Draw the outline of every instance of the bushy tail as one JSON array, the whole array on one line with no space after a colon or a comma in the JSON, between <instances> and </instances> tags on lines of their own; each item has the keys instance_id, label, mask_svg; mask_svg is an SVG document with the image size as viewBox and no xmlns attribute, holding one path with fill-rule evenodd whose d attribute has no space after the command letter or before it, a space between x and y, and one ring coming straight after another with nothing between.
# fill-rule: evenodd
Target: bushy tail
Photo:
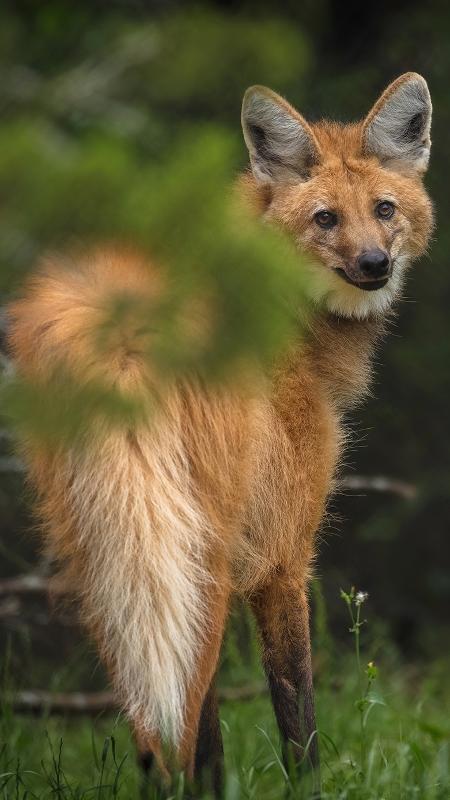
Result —
<instances>
[{"instance_id":1,"label":"bushy tail","mask_svg":"<svg viewBox=\"0 0 450 800\"><path fill-rule=\"evenodd\" d=\"M67 564L80 596L84 619L96 637L126 711L141 728L177 743L182 732L187 687L191 680L204 626L204 599L210 577L204 566L211 535L209 524L192 487L188 459L184 448L180 401L174 393L156 424L141 422L126 429L109 430L82 447L65 447L48 454L30 444L25 449L32 476L42 498L41 507L52 549ZM109 291L152 294L152 277L137 259L109 254L94 256L75 266L48 268L32 281L24 298L11 307L11 346L20 373L44 378L57 357L83 381L85 375L124 386L140 387L149 380L148 367L140 353L139 334L128 329L118 333L103 363L94 357L89 338Z\"/></svg>"},{"instance_id":2,"label":"bushy tail","mask_svg":"<svg viewBox=\"0 0 450 800\"><path fill-rule=\"evenodd\" d=\"M149 731L158 731L176 743L181 734L186 688L191 679L204 623L202 598L209 578L202 565L208 531L205 518L189 489L188 465L181 444L181 436L173 420L151 434L143 432L112 437L97 451L72 455L68 465L68 499L77 532L76 544L83 558L82 602L86 621L95 632L107 663L112 666L116 686L130 715Z\"/></svg>"}]
</instances>

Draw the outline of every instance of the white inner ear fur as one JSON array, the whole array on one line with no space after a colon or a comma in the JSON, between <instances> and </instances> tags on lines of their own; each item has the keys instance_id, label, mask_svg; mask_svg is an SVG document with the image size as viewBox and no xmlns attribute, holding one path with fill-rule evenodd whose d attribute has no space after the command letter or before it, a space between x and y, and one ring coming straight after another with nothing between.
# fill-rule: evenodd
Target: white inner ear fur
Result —
<instances>
[{"instance_id":1,"label":"white inner ear fur","mask_svg":"<svg viewBox=\"0 0 450 800\"><path fill-rule=\"evenodd\" d=\"M244 138L248 148L253 172L256 178L264 182L280 181L297 182L306 176L308 169L317 159L317 149L312 136L306 125L294 110L290 111L288 106L275 94L261 87L252 87L245 93L242 110L242 123Z\"/></svg>"},{"instance_id":2,"label":"white inner ear fur","mask_svg":"<svg viewBox=\"0 0 450 800\"><path fill-rule=\"evenodd\" d=\"M386 167L399 170L407 169L419 172L424 172L428 164L431 143L430 138L430 131L432 108L428 87L424 79L418 75L402 81L391 93L389 87L384 101L382 96L379 109L369 115L364 131L364 142L366 152L377 156Z\"/></svg>"}]
</instances>

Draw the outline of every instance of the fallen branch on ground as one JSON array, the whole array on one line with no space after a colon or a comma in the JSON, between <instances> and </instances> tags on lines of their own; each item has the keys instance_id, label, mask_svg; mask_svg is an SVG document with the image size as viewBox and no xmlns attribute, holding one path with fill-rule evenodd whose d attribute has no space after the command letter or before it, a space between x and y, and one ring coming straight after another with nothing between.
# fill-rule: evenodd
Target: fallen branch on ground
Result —
<instances>
[{"instance_id":1,"label":"fallen branch on ground","mask_svg":"<svg viewBox=\"0 0 450 800\"><path fill-rule=\"evenodd\" d=\"M371 476L349 475L342 478L338 481L338 489L343 490L357 491L361 490L395 494L405 499L410 500L417 496L417 488L415 485L396 479L384 476Z\"/></svg>"},{"instance_id":2,"label":"fallen branch on ground","mask_svg":"<svg viewBox=\"0 0 450 800\"><path fill-rule=\"evenodd\" d=\"M338 489L342 490L357 491L361 490L395 494L405 499L413 499L417 494L417 487L407 482L386 476L374 476L348 475L341 478L338 482ZM0 472L15 472L19 473L24 472L24 465L19 459L13 456L0 457ZM0 435L6 436L6 432L0 431Z\"/></svg>"},{"instance_id":3,"label":"fallen branch on ground","mask_svg":"<svg viewBox=\"0 0 450 800\"><path fill-rule=\"evenodd\" d=\"M339 491L370 491L394 494L408 500L414 499L417 494L417 487L409 483L384 476L373 476L349 475L339 479L338 486ZM5 595L31 594L48 592L53 596L67 594L68 588L54 578L32 573L0 580L0 596ZM1 458L0 460L0 472L1 470Z\"/></svg>"},{"instance_id":4,"label":"fallen branch on ground","mask_svg":"<svg viewBox=\"0 0 450 800\"><path fill-rule=\"evenodd\" d=\"M67 588L60 582L57 579L34 573L30 573L11 578L7 578L0 580L0 595L28 594L32 594L48 592L52 595L61 595L67 593Z\"/></svg>"},{"instance_id":5,"label":"fallen branch on ground","mask_svg":"<svg viewBox=\"0 0 450 800\"><path fill-rule=\"evenodd\" d=\"M22 690L10 696L7 701L14 712L19 713L37 714L45 712L55 714L84 714L93 716L103 712L118 711L118 705L114 694L109 691L86 693L81 692L65 693L59 693L42 690ZM262 695L266 692L266 686L264 682L258 682L237 687L223 687L218 690L219 701L236 701L247 700Z\"/></svg>"}]
</instances>

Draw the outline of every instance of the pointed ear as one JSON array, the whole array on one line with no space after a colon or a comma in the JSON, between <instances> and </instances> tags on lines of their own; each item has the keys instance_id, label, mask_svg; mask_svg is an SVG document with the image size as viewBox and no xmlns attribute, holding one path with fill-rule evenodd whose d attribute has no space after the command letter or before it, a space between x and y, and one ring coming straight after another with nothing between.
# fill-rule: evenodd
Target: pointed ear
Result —
<instances>
[{"instance_id":1,"label":"pointed ear","mask_svg":"<svg viewBox=\"0 0 450 800\"><path fill-rule=\"evenodd\" d=\"M242 108L242 125L244 138L248 148L254 177L263 182L297 182L307 179L311 166L319 161L319 149L312 131L302 116L280 96L263 86L253 86L248 89L244 96Z\"/></svg>"},{"instance_id":2,"label":"pointed ear","mask_svg":"<svg viewBox=\"0 0 450 800\"><path fill-rule=\"evenodd\" d=\"M427 168L431 146L430 133L432 106L427 84L423 77L416 73L406 73L388 86L368 115L363 124L363 151L378 158L382 164L388 168L401 172L423 174Z\"/></svg>"}]
</instances>

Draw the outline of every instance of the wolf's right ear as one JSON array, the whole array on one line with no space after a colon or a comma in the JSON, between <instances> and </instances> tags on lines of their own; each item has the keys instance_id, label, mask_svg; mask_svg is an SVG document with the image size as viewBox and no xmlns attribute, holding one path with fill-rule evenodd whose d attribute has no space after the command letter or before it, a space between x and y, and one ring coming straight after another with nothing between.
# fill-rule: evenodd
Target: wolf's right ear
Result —
<instances>
[{"instance_id":1,"label":"wolf's right ear","mask_svg":"<svg viewBox=\"0 0 450 800\"><path fill-rule=\"evenodd\" d=\"M404 172L422 174L427 168L431 146L430 133L432 109L431 100L427 84L423 77L416 73L406 73L390 84L381 96L364 121L362 135L363 150L370 155L375 155L386 168Z\"/></svg>"},{"instance_id":2,"label":"wolf's right ear","mask_svg":"<svg viewBox=\"0 0 450 800\"><path fill-rule=\"evenodd\" d=\"M311 166L319 161L319 149L312 131L302 116L280 96L263 86L252 86L244 94L241 118L244 138L248 148L253 172L256 179L265 183L278 182L297 182L307 179Z\"/></svg>"}]
</instances>

